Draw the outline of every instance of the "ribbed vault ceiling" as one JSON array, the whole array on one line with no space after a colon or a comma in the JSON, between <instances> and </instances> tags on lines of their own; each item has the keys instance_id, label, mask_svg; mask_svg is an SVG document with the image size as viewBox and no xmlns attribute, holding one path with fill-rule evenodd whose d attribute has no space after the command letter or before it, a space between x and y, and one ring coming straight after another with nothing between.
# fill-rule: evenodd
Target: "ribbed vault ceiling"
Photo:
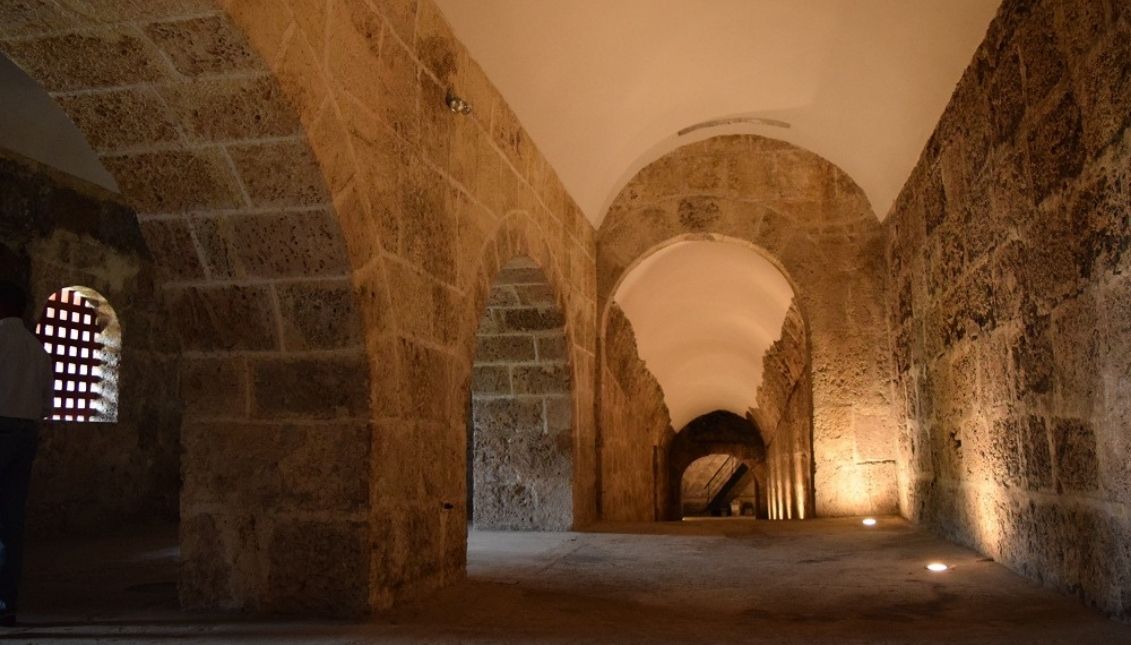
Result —
<instances>
[{"instance_id":1,"label":"ribbed vault ceiling","mask_svg":"<svg viewBox=\"0 0 1131 645\"><path fill-rule=\"evenodd\" d=\"M681 145L717 134L754 133L785 140L817 153L841 167L865 190L877 215L883 218L904 182L1000 3L996 0L437 0L455 31L494 82L587 216L597 226L617 192L640 167ZM708 127L681 138L675 133L690 126L723 117L757 117L765 121Z\"/></svg>"}]
</instances>

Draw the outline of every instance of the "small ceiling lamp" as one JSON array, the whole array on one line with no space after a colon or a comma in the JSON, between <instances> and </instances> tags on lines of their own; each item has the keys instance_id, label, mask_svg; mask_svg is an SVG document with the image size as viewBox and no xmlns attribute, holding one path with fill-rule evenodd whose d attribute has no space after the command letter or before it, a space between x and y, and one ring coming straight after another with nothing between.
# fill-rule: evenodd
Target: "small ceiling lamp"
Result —
<instances>
[{"instance_id":1,"label":"small ceiling lamp","mask_svg":"<svg viewBox=\"0 0 1131 645\"><path fill-rule=\"evenodd\" d=\"M473 110L472 105L468 102L454 93L452 89L448 88L445 98L445 104L451 112L469 116Z\"/></svg>"},{"instance_id":2,"label":"small ceiling lamp","mask_svg":"<svg viewBox=\"0 0 1131 645\"><path fill-rule=\"evenodd\" d=\"M867 527L873 527L877 525L877 519L870 517L862 519L862 524Z\"/></svg>"},{"instance_id":3,"label":"small ceiling lamp","mask_svg":"<svg viewBox=\"0 0 1131 645\"><path fill-rule=\"evenodd\" d=\"M929 571L937 573L948 571L950 568L947 564L939 562L932 562L925 566Z\"/></svg>"}]
</instances>

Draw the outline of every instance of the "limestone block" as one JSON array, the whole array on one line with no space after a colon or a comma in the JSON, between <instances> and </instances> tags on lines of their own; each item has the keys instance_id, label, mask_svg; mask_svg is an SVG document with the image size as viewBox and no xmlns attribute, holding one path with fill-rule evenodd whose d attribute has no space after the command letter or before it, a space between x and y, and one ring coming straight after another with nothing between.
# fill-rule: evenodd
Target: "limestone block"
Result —
<instances>
[{"instance_id":1,"label":"limestone block","mask_svg":"<svg viewBox=\"0 0 1131 645\"><path fill-rule=\"evenodd\" d=\"M1048 394L1053 388L1053 361L1052 346L1049 331L1049 317L1040 315L1034 312L1032 307L1028 307L1024 313L1023 332L1016 340L1016 344L1009 349L1013 360L1013 370L1016 380L1016 390L1020 393Z\"/></svg>"},{"instance_id":2,"label":"limestone block","mask_svg":"<svg viewBox=\"0 0 1131 645\"><path fill-rule=\"evenodd\" d=\"M275 317L269 292L266 288L258 287L203 287L170 288L166 292L170 316L181 340L182 347L189 351L260 350L276 349L278 345Z\"/></svg>"},{"instance_id":3,"label":"limestone block","mask_svg":"<svg viewBox=\"0 0 1131 645\"><path fill-rule=\"evenodd\" d=\"M1089 418L1102 407L1103 388L1102 375L1096 369L1100 362L1097 305L1093 296L1087 294L1065 302L1053 315L1051 344L1053 349L1055 388L1057 399L1057 409L1063 414L1079 418Z\"/></svg>"},{"instance_id":4,"label":"limestone block","mask_svg":"<svg viewBox=\"0 0 1131 645\"><path fill-rule=\"evenodd\" d=\"M457 217L450 205L449 194L442 184L438 175L424 167L423 163L416 161L410 167L410 171L401 173L399 186L402 222L401 237L401 255L442 282L452 284L456 283Z\"/></svg>"},{"instance_id":5,"label":"limestone block","mask_svg":"<svg viewBox=\"0 0 1131 645\"><path fill-rule=\"evenodd\" d=\"M398 340L389 336L383 336L369 342L371 402L371 413L374 418L380 419L400 417L402 413L402 398L400 374L400 363L397 353Z\"/></svg>"},{"instance_id":6,"label":"limestone block","mask_svg":"<svg viewBox=\"0 0 1131 645\"><path fill-rule=\"evenodd\" d=\"M28 2L17 2L9 3L0 8L0 36L24 36L62 28L70 28L74 26L74 16L70 15L53 2L47 2L40 0L35 0Z\"/></svg>"},{"instance_id":7,"label":"limestone block","mask_svg":"<svg viewBox=\"0 0 1131 645\"><path fill-rule=\"evenodd\" d=\"M56 98L60 106L81 130L94 150L101 153L128 148L176 142L178 137L176 126L157 93L148 88L132 88L87 94L65 95Z\"/></svg>"},{"instance_id":8,"label":"limestone block","mask_svg":"<svg viewBox=\"0 0 1131 645\"><path fill-rule=\"evenodd\" d=\"M170 151L122 155L102 158L103 163L116 179L123 194L140 213L176 213L194 210L225 209L240 206L242 202L236 182L222 156L213 150Z\"/></svg>"},{"instance_id":9,"label":"limestone block","mask_svg":"<svg viewBox=\"0 0 1131 645\"><path fill-rule=\"evenodd\" d=\"M185 608L220 606L233 606L237 605L232 582L235 577L230 556L232 549L227 544L221 528L224 521L213 513L202 512L189 514L187 511L182 519L180 530L180 547L184 558L179 585L180 602Z\"/></svg>"},{"instance_id":10,"label":"limestone block","mask_svg":"<svg viewBox=\"0 0 1131 645\"><path fill-rule=\"evenodd\" d=\"M422 74L420 79L421 83L421 99L419 128L424 158L443 171L449 171L453 135L452 131L456 124L451 112L446 104L447 88L439 84L426 74Z\"/></svg>"},{"instance_id":11,"label":"limestone block","mask_svg":"<svg viewBox=\"0 0 1131 645\"><path fill-rule=\"evenodd\" d=\"M297 206L310 206L327 204L330 200L320 168L309 147L302 140L294 140L250 145L228 146L227 151L238 173L252 205L258 207Z\"/></svg>"},{"instance_id":12,"label":"limestone block","mask_svg":"<svg viewBox=\"0 0 1131 645\"><path fill-rule=\"evenodd\" d=\"M333 214L324 210L270 213L231 216L224 220L221 230L227 232L230 246L235 255L238 274L256 277L276 278L344 275L349 267Z\"/></svg>"},{"instance_id":13,"label":"limestone block","mask_svg":"<svg viewBox=\"0 0 1131 645\"><path fill-rule=\"evenodd\" d=\"M355 616L368 610L370 582L368 575L371 554L367 523L348 520L329 521L306 520L276 523L272 532L266 555L269 573L266 583L265 605L276 611L304 614Z\"/></svg>"},{"instance_id":14,"label":"limestone block","mask_svg":"<svg viewBox=\"0 0 1131 645\"><path fill-rule=\"evenodd\" d=\"M489 336L479 335L474 361L478 364L524 362L535 360L537 356L535 346L535 338L527 335L509 335Z\"/></svg>"},{"instance_id":15,"label":"limestone block","mask_svg":"<svg viewBox=\"0 0 1131 645\"><path fill-rule=\"evenodd\" d=\"M265 75L175 84L162 87L162 96L179 118L189 140L201 142L221 142L233 140L293 136L300 132L300 124L297 115L275 79Z\"/></svg>"},{"instance_id":16,"label":"limestone block","mask_svg":"<svg viewBox=\"0 0 1131 645\"><path fill-rule=\"evenodd\" d=\"M1131 109L1131 76L1128 72L1128 60L1131 56L1131 31L1125 18L1123 23L1107 33L1105 37L1095 38L1095 34L1089 34L1097 46L1090 56L1084 61L1083 68L1086 72L1079 75L1079 94L1085 115L1084 132L1087 148L1094 154L1122 136L1129 124Z\"/></svg>"},{"instance_id":17,"label":"limestone block","mask_svg":"<svg viewBox=\"0 0 1131 645\"><path fill-rule=\"evenodd\" d=\"M246 416L248 409L248 380L245 360L241 357L210 358L196 357L184 360L181 370L181 393L184 403L185 418L238 418Z\"/></svg>"},{"instance_id":18,"label":"limestone block","mask_svg":"<svg viewBox=\"0 0 1131 645\"><path fill-rule=\"evenodd\" d=\"M1021 438L1019 442L1021 450L1022 477L1028 490L1035 491L1051 488L1053 484L1052 461L1048 427L1044 418L1031 415L1020 420Z\"/></svg>"},{"instance_id":19,"label":"limestone block","mask_svg":"<svg viewBox=\"0 0 1131 645\"><path fill-rule=\"evenodd\" d=\"M189 280L203 278L205 274L202 259L196 249L191 230L187 221L183 219L162 219L158 220L144 220L139 223L147 246L154 257L169 258L169 262L164 262L159 266L164 278L170 280Z\"/></svg>"},{"instance_id":20,"label":"limestone block","mask_svg":"<svg viewBox=\"0 0 1131 645\"><path fill-rule=\"evenodd\" d=\"M1091 492L1098 488L1098 468L1096 448L1097 444L1094 430L1089 423L1074 419L1055 419L1051 427L1051 433L1056 465L1057 491Z\"/></svg>"},{"instance_id":21,"label":"limestone block","mask_svg":"<svg viewBox=\"0 0 1131 645\"><path fill-rule=\"evenodd\" d=\"M1094 174L1088 173L1073 195L1068 206L1068 224L1076 239L1072 247L1076 255L1075 259L1081 275L1087 277L1105 271L1118 272L1122 261L1128 256L1131 249L1131 212L1128 208L1128 177L1131 173L1128 169L1113 163L1110 167L1102 167Z\"/></svg>"},{"instance_id":22,"label":"limestone block","mask_svg":"<svg viewBox=\"0 0 1131 645\"><path fill-rule=\"evenodd\" d=\"M548 394L569 392L570 384L570 374L568 368L563 365L541 365L529 367L521 366L512 369L513 386L516 393L523 394Z\"/></svg>"},{"instance_id":23,"label":"limestone block","mask_svg":"<svg viewBox=\"0 0 1131 645\"><path fill-rule=\"evenodd\" d=\"M403 413L431 421L444 421L449 407L448 397L452 386L450 375L450 357L434 349L403 338L399 339L398 354L401 383L401 401Z\"/></svg>"},{"instance_id":24,"label":"limestone block","mask_svg":"<svg viewBox=\"0 0 1131 645\"><path fill-rule=\"evenodd\" d=\"M162 51L180 74L191 78L237 72L246 72L264 68L262 61L252 48L243 33L226 17L218 15L207 15L188 19L152 23L145 26L145 33ZM200 4L210 4L201 0Z\"/></svg>"},{"instance_id":25,"label":"limestone block","mask_svg":"<svg viewBox=\"0 0 1131 645\"><path fill-rule=\"evenodd\" d=\"M98 31L75 32L26 40L8 41L4 43L5 53L49 92L138 85L158 81L165 77L165 71L158 64L159 57L138 33L129 28L111 28Z\"/></svg>"},{"instance_id":26,"label":"limestone block","mask_svg":"<svg viewBox=\"0 0 1131 645\"><path fill-rule=\"evenodd\" d=\"M366 3L360 0L330 3L328 20L334 37L328 39L325 44L327 65L334 85L372 111L379 103L381 92L380 79L373 73L380 56L380 44L385 27L379 15Z\"/></svg>"},{"instance_id":27,"label":"limestone block","mask_svg":"<svg viewBox=\"0 0 1131 645\"><path fill-rule=\"evenodd\" d=\"M383 38L381 46L381 53L376 70L380 95L379 101L375 106L376 110L398 135L411 143L419 138L419 128L420 72L409 50L395 38Z\"/></svg>"},{"instance_id":28,"label":"limestone block","mask_svg":"<svg viewBox=\"0 0 1131 645\"><path fill-rule=\"evenodd\" d=\"M184 504L189 507L227 508L233 513L282 512L345 512L360 510L368 500L368 429L363 422L324 424L269 424L234 421L211 421L186 424L184 431L184 446L186 458ZM257 477L245 476L248 471L259 473Z\"/></svg>"},{"instance_id":29,"label":"limestone block","mask_svg":"<svg viewBox=\"0 0 1131 645\"><path fill-rule=\"evenodd\" d=\"M539 361L563 361L567 359L567 339L560 336L541 336L537 338L537 353Z\"/></svg>"},{"instance_id":30,"label":"limestone block","mask_svg":"<svg viewBox=\"0 0 1131 645\"><path fill-rule=\"evenodd\" d=\"M1082 169L1085 155L1080 111L1074 94L1067 90L1056 105L1042 118L1035 122L1026 139L1029 156L1029 174L1032 179L1036 202L1040 202L1075 178Z\"/></svg>"},{"instance_id":31,"label":"limestone block","mask_svg":"<svg viewBox=\"0 0 1131 645\"><path fill-rule=\"evenodd\" d=\"M329 355L316 358L267 358L251 360L249 365L252 388L252 415L260 418L287 418L291 417L322 418L364 417L368 408L368 366L360 352L358 356Z\"/></svg>"},{"instance_id":32,"label":"limestone block","mask_svg":"<svg viewBox=\"0 0 1131 645\"><path fill-rule=\"evenodd\" d=\"M329 19L330 3L325 3L318 0L289 0L289 5L294 16L295 23L304 35L311 46L319 55L323 55L326 45L327 24Z\"/></svg>"},{"instance_id":33,"label":"limestone block","mask_svg":"<svg viewBox=\"0 0 1131 645\"><path fill-rule=\"evenodd\" d=\"M561 312L555 307L551 309L542 309L524 308L499 310L501 330L507 332L534 332L551 330L563 327L564 323Z\"/></svg>"},{"instance_id":34,"label":"limestone block","mask_svg":"<svg viewBox=\"0 0 1131 645\"><path fill-rule=\"evenodd\" d=\"M303 282L276 286L283 346L287 351L318 349L333 349L359 346L363 337L355 304L355 294L348 279L324 282ZM384 309L386 304L382 301L377 307Z\"/></svg>"},{"instance_id":35,"label":"limestone block","mask_svg":"<svg viewBox=\"0 0 1131 645\"><path fill-rule=\"evenodd\" d=\"M506 458L509 451L507 447L518 434L542 434L545 430L545 422L543 400L539 398L489 398L472 398L473 420L476 430L476 458L482 460ZM474 388L475 394L480 394L480 389Z\"/></svg>"}]
</instances>

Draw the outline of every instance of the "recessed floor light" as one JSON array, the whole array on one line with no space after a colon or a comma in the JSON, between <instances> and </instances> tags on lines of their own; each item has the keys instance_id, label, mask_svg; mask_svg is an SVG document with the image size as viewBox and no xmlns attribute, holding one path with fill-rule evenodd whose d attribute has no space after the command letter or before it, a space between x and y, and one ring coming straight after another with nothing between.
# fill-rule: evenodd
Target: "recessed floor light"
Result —
<instances>
[{"instance_id":1,"label":"recessed floor light","mask_svg":"<svg viewBox=\"0 0 1131 645\"><path fill-rule=\"evenodd\" d=\"M937 562L934 562L927 565L926 567L929 571L936 572L943 572L949 570L950 567L946 564Z\"/></svg>"},{"instance_id":2,"label":"recessed floor light","mask_svg":"<svg viewBox=\"0 0 1131 645\"><path fill-rule=\"evenodd\" d=\"M869 527L875 526L877 524L877 520L869 517L862 520L862 525Z\"/></svg>"}]
</instances>

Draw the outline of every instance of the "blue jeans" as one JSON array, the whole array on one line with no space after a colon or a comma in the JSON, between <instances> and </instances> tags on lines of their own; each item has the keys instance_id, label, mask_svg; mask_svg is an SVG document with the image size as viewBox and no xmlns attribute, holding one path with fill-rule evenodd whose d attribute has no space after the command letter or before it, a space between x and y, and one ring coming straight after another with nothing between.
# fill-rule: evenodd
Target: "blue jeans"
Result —
<instances>
[{"instance_id":1,"label":"blue jeans","mask_svg":"<svg viewBox=\"0 0 1131 645\"><path fill-rule=\"evenodd\" d=\"M27 496L32 468L38 445L38 434L36 421L0 417L0 600L5 611L14 612L18 606L19 584L22 570L24 550L23 539Z\"/></svg>"}]
</instances>

